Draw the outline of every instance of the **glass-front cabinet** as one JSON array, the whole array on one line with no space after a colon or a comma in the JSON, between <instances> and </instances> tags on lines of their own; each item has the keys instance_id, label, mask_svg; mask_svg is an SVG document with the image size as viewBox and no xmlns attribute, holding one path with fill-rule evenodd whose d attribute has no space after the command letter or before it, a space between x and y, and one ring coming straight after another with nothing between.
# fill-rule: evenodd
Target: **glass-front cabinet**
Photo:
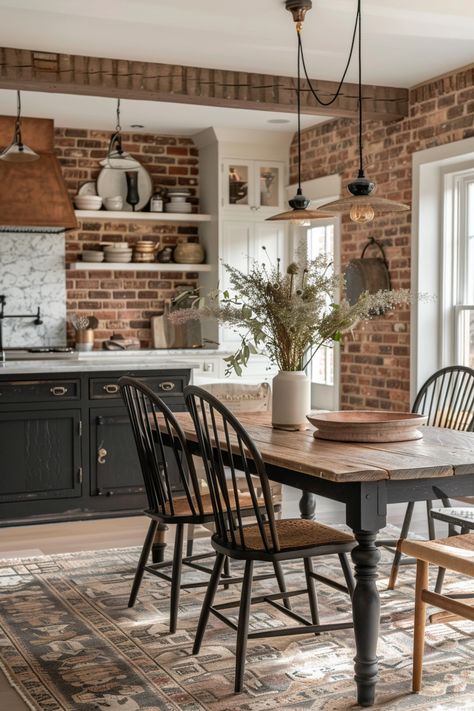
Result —
<instances>
[{"instance_id":1,"label":"glass-front cabinet","mask_svg":"<svg viewBox=\"0 0 474 711\"><path fill-rule=\"evenodd\" d=\"M223 194L222 207L236 213L245 214L260 211L267 216L277 212L284 202L283 194L284 182L284 164L279 162L265 162L254 160L233 159L224 161L222 165L223 181Z\"/></svg>"}]
</instances>

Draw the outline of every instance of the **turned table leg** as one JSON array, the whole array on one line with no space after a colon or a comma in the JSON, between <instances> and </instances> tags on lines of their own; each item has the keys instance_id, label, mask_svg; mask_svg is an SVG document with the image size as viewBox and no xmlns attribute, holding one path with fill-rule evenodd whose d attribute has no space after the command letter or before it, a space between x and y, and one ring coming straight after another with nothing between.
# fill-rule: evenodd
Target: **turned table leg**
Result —
<instances>
[{"instance_id":1,"label":"turned table leg","mask_svg":"<svg viewBox=\"0 0 474 711\"><path fill-rule=\"evenodd\" d=\"M302 519L310 520L314 520L316 517L316 495L307 491L303 491L300 499L299 506Z\"/></svg>"},{"instance_id":2,"label":"turned table leg","mask_svg":"<svg viewBox=\"0 0 474 711\"><path fill-rule=\"evenodd\" d=\"M376 533L365 531L353 531L358 544L352 551L352 559L355 566L355 572L356 584L352 601L356 655L354 660L355 678L357 685L357 701L362 706L370 706L374 704L376 682L378 677L378 660L376 655L379 632L380 614L380 600L376 585L377 573L377 567L380 557L379 549L375 545Z\"/></svg>"},{"instance_id":3,"label":"turned table leg","mask_svg":"<svg viewBox=\"0 0 474 711\"><path fill-rule=\"evenodd\" d=\"M155 563L163 562L164 560L166 545L166 533L168 529L168 526L160 522L156 531L152 546L152 562Z\"/></svg>"}]
</instances>

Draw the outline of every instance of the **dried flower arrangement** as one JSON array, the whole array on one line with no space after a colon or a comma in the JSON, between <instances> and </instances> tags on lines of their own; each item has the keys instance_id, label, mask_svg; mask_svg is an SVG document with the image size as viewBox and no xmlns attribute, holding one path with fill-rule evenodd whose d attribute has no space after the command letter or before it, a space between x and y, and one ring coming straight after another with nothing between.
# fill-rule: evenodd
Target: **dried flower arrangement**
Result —
<instances>
[{"instance_id":1,"label":"dried flower arrangement","mask_svg":"<svg viewBox=\"0 0 474 711\"><path fill-rule=\"evenodd\" d=\"M353 329L357 323L411 301L412 295L409 290L380 291L374 294L364 293L353 306L344 297L338 304L333 300L339 289L343 290L344 278L333 271L331 260L325 254L309 261L300 250L297 261L292 262L284 272L278 259L276 265L254 262L247 274L226 263L225 268L228 273L232 292L214 292L206 299L196 299L194 308L181 310L172 315L173 320L183 322L194 318L214 317L224 324L235 329L241 342L236 352L225 359L227 363L226 376L234 372L240 376L252 353L264 352L281 371L303 371L321 347L341 340L343 334Z\"/></svg>"}]
</instances>

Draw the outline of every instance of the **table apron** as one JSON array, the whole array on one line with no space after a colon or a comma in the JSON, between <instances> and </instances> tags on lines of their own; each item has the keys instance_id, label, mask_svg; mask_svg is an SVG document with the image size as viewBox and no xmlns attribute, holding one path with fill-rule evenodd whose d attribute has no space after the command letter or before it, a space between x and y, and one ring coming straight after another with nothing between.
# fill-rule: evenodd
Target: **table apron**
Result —
<instances>
[{"instance_id":1,"label":"table apron","mask_svg":"<svg viewBox=\"0 0 474 711\"><path fill-rule=\"evenodd\" d=\"M421 501L439 499L441 493L447 497L474 495L474 474L464 474L456 476L431 478L421 479L399 480L388 480L383 482L386 486L387 504L414 501Z\"/></svg>"}]
</instances>

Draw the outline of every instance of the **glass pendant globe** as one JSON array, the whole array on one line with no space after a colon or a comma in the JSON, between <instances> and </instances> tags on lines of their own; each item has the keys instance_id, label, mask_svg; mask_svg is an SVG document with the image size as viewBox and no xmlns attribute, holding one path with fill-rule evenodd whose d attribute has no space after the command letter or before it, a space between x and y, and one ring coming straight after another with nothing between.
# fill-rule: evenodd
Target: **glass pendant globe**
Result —
<instances>
[{"instance_id":1,"label":"glass pendant globe","mask_svg":"<svg viewBox=\"0 0 474 711\"><path fill-rule=\"evenodd\" d=\"M375 215L375 211L370 205L366 204L359 204L355 203L351 206L350 213L349 212L351 221L361 224L370 222L374 219Z\"/></svg>"}]
</instances>

